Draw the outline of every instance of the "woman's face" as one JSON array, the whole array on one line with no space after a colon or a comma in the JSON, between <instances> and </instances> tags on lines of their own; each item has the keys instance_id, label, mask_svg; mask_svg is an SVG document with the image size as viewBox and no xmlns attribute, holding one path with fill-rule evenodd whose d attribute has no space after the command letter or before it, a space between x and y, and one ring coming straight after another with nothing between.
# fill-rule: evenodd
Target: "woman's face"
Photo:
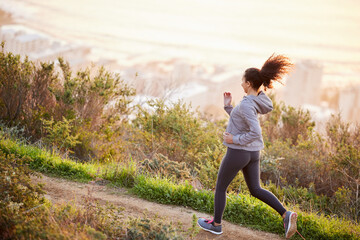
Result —
<instances>
[{"instance_id":1,"label":"woman's face","mask_svg":"<svg viewBox=\"0 0 360 240\"><path fill-rule=\"evenodd\" d=\"M247 93L249 88L251 87L251 86L250 82L246 81L244 76L242 79L241 87L242 85L243 88L245 93Z\"/></svg>"}]
</instances>

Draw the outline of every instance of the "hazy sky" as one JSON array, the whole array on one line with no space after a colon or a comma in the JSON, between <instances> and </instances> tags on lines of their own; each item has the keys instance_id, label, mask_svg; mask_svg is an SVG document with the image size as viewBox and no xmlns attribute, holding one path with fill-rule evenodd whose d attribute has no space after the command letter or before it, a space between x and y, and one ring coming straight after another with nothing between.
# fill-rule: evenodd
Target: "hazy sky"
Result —
<instances>
[{"instance_id":1,"label":"hazy sky","mask_svg":"<svg viewBox=\"0 0 360 240\"><path fill-rule=\"evenodd\" d=\"M250 1L232 0L157 0L153 1L139 0L61 0L0 0L0 7L13 12L16 19L24 24L65 40L78 41L98 49L99 53L116 58L142 56L145 62L152 59L183 58L192 61L224 64L235 67L239 65L259 64L273 52L285 54L295 59L312 59L324 62L327 78L332 79L345 74L347 79L355 80L360 78L360 0L254 0Z\"/></svg>"}]
</instances>

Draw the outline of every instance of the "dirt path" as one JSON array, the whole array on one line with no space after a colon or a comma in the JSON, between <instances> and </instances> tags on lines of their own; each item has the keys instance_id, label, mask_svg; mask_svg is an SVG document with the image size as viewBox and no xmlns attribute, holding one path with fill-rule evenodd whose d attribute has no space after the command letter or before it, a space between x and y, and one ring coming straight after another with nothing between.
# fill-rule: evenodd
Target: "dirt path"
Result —
<instances>
[{"instance_id":1,"label":"dirt path","mask_svg":"<svg viewBox=\"0 0 360 240\"><path fill-rule=\"evenodd\" d=\"M45 196L54 203L68 202L74 199L77 204L81 204L82 197L88 195L88 189L91 189L92 195L93 197L101 202L108 202L121 207L125 208L125 215L142 216L145 211L149 217L157 215L173 221L175 220L181 222L186 230L191 227L192 215L209 217L207 214L201 213L189 208L160 204L151 202L128 195L126 189L106 187L96 183L79 183L57 178L49 177L42 174L43 178L32 177L33 183L44 183L44 189L47 193ZM205 239L220 239L224 240L241 239L253 240L258 239L264 240L275 239L283 239L276 235L269 233L253 230L224 221L223 224L223 234L218 236L212 234L201 230L195 238L200 240Z\"/></svg>"}]
</instances>

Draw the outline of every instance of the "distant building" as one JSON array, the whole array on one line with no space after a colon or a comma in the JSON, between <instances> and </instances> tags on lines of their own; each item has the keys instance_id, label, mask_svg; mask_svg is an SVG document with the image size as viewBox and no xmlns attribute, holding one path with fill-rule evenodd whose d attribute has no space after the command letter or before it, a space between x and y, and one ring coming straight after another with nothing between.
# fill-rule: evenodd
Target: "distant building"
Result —
<instances>
[{"instance_id":1,"label":"distant building","mask_svg":"<svg viewBox=\"0 0 360 240\"><path fill-rule=\"evenodd\" d=\"M0 41L5 41L5 51L14 52L12 53L23 55L36 52L42 51L50 46L50 41L43 35L35 33L31 31L26 31L26 28L15 25L5 25L0 28Z\"/></svg>"},{"instance_id":2,"label":"distant building","mask_svg":"<svg viewBox=\"0 0 360 240\"><path fill-rule=\"evenodd\" d=\"M346 121L351 122L355 122L360 123L360 85L352 87L348 87L340 92L339 99L339 111L340 113L342 118Z\"/></svg>"},{"instance_id":3,"label":"distant building","mask_svg":"<svg viewBox=\"0 0 360 240\"><path fill-rule=\"evenodd\" d=\"M50 37L38 32L20 25L5 25L0 27L0 42L5 42L4 52L10 52L24 56L28 56L30 60L39 61L55 61L57 58L62 57L74 67L84 66L88 64L86 57L90 52L90 48L87 47L64 43L51 39Z\"/></svg>"},{"instance_id":4,"label":"distant building","mask_svg":"<svg viewBox=\"0 0 360 240\"><path fill-rule=\"evenodd\" d=\"M294 106L301 106L305 104L320 105L321 91L321 86L323 70L323 66L317 62L308 60L297 62L294 70L291 74L286 81L285 90L283 93L283 98L286 104Z\"/></svg>"}]
</instances>

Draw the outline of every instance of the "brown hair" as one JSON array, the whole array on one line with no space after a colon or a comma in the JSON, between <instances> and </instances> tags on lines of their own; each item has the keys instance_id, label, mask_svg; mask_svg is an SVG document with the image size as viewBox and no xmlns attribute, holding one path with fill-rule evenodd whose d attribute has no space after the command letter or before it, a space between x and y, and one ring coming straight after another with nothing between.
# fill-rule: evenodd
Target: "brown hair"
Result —
<instances>
[{"instance_id":1,"label":"brown hair","mask_svg":"<svg viewBox=\"0 0 360 240\"><path fill-rule=\"evenodd\" d=\"M281 83L281 79L284 75L290 71L293 65L290 61L290 59L282 55L278 55L272 54L264 64L261 69L255 68L248 68L245 72L244 76L246 81L249 81L254 89L259 89L261 85L264 85L265 89L274 87L272 85L273 81L277 81Z\"/></svg>"}]
</instances>

